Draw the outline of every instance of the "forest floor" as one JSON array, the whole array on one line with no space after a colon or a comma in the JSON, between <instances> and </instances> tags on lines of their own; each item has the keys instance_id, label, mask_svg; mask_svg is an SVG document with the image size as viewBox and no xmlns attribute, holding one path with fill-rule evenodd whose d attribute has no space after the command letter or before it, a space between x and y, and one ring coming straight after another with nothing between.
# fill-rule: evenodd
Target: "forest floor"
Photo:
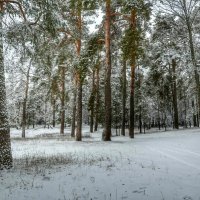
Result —
<instances>
[{"instance_id":1,"label":"forest floor","mask_svg":"<svg viewBox=\"0 0 200 200\"><path fill-rule=\"evenodd\" d=\"M75 142L69 136L69 128L66 129L66 135L62 137L59 136L59 129L31 129L27 131L27 139L20 139L20 130L11 129L12 146L12 150L14 162L14 166L11 170L0 171L0 200L102 200L200 200L200 129L185 129L176 131L160 132L144 134L137 134L133 140L126 137L112 137L112 142L105 142L101 141L101 132L90 135L88 127L84 127L84 135L83 142Z\"/></svg>"}]
</instances>

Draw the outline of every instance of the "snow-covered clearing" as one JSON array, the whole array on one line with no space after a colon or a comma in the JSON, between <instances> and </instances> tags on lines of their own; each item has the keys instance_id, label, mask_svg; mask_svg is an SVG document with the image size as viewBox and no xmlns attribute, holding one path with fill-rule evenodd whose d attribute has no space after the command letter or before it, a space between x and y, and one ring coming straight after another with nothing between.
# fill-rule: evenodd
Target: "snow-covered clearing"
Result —
<instances>
[{"instance_id":1,"label":"snow-covered clearing","mask_svg":"<svg viewBox=\"0 0 200 200\"><path fill-rule=\"evenodd\" d=\"M12 131L12 149L15 162L14 168L8 171L0 171L0 200L57 200L73 200L77 199L84 200L118 200L123 199L136 200L200 200L200 129L191 129L176 131L138 135L133 141L127 137L113 137L111 142L102 142L100 133L91 135L92 137L85 137L83 142L77 142L69 140L69 136L59 137L55 130L47 129L43 130L45 137L34 137L33 131L31 137L25 140L17 139L17 133ZM84 133L88 134L88 128L84 127Z\"/></svg>"}]
</instances>

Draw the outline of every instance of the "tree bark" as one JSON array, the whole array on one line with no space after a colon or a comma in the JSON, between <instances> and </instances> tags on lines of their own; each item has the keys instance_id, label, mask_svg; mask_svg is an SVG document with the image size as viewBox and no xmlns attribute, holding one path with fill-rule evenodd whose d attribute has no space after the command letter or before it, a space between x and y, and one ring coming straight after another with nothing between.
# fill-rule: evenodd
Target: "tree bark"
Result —
<instances>
[{"instance_id":1,"label":"tree bark","mask_svg":"<svg viewBox=\"0 0 200 200\"><path fill-rule=\"evenodd\" d=\"M96 103L95 108L95 120L94 131L97 131L98 127L99 117L99 113L100 99L99 84L100 80L99 73L100 68L99 70L99 66L97 66L96 75L96 100L95 105Z\"/></svg>"},{"instance_id":2,"label":"tree bark","mask_svg":"<svg viewBox=\"0 0 200 200\"><path fill-rule=\"evenodd\" d=\"M90 132L93 133L94 131L94 110L95 94L95 90L96 92L95 85L95 69L93 70L92 85L92 89L90 99L89 105L90 113Z\"/></svg>"},{"instance_id":3,"label":"tree bark","mask_svg":"<svg viewBox=\"0 0 200 200\"><path fill-rule=\"evenodd\" d=\"M61 89L62 87L61 91L62 89L61 94L61 121L60 134L63 135L64 135L64 131L65 119L65 67L61 67Z\"/></svg>"},{"instance_id":4,"label":"tree bark","mask_svg":"<svg viewBox=\"0 0 200 200\"><path fill-rule=\"evenodd\" d=\"M53 119L52 120L52 126L55 127L56 121L56 116L55 118L56 110L56 101L54 98L52 101L52 112L53 110L52 115Z\"/></svg>"},{"instance_id":5,"label":"tree bark","mask_svg":"<svg viewBox=\"0 0 200 200\"><path fill-rule=\"evenodd\" d=\"M122 126L121 135L125 136L125 132L126 120L126 61L125 58L123 62L122 77Z\"/></svg>"},{"instance_id":6,"label":"tree bark","mask_svg":"<svg viewBox=\"0 0 200 200\"><path fill-rule=\"evenodd\" d=\"M30 76L29 78L30 69L31 65L30 65L27 72L26 79L25 92L24 96L25 95L23 103L22 118L22 138L25 138L25 131L26 125L26 121L27 115L26 117L27 107L28 92L29 90L29 82Z\"/></svg>"},{"instance_id":7,"label":"tree bark","mask_svg":"<svg viewBox=\"0 0 200 200\"><path fill-rule=\"evenodd\" d=\"M4 66L3 47L3 39L2 32L0 31L0 169L3 169L12 167L12 155L11 151L10 132L8 120L8 116L6 106L6 92L5 81ZM0 29L1 31L2 30L2 26L3 14L4 13L0 12Z\"/></svg>"},{"instance_id":8,"label":"tree bark","mask_svg":"<svg viewBox=\"0 0 200 200\"><path fill-rule=\"evenodd\" d=\"M172 70L173 76L172 74L173 94L173 103L174 119L174 127L175 129L179 129L179 126L178 113L177 97L177 90L176 75L176 63L175 59L172 59Z\"/></svg>"},{"instance_id":9,"label":"tree bark","mask_svg":"<svg viewBox=\"0 0 200 200\"><path fill-rule=\"evenodd\" d=\"M135 110L134 105L134 99L135 87L134 89L135 85L135 74L136 56L134 51L133 53L130 64L131 66L131 76L130 93L130 119L129 132L129 136L130 138L134 138L134 128L135 124L134 115ZM136 11L134 10L132 10L131 15L131 27L133 32L137 31L136 30Z\"/></svg>"},{"instance_id":10,"label":"tree bark","mask_svg":"<svg viewBox=\"0 0 200 200\"><path fill-rule=\"evenodd\" d=\"M79 73L78 78L77 84L78 88L77 104L77 123L76 138L75 136L76 141L82 141L82 83L81 76Z\"/></svg>"},{"instance_id":11,"label":"tree bark","mask_svg":"<svg viewBox=\"0 0 200 200\"><path fill-rule=\"evenodd\" d=\"M72 122L71 133L71 137L75 137L76 122L76 115L77 101L77 87L75 82L74 98L73 101L73 112L72 116L73 114L72 118Z\"/></svg>"},{"instance_id":12,"label":"tree bark","mask_svg":"<svg viewBox=\"0 0 200 200\"><path fill-rule=\"evenodd\" d=\"M112 114L111 101L111 63L111 57L110 40L111 42L110 36L110 32L111 14L111 0L106 0L106 11L105 30L105 41L106 57L106 61L105 80L105 117L104 128L102 136L102 139L105 141L111 141L111 118Z\"/></svg>"}]
</instances>

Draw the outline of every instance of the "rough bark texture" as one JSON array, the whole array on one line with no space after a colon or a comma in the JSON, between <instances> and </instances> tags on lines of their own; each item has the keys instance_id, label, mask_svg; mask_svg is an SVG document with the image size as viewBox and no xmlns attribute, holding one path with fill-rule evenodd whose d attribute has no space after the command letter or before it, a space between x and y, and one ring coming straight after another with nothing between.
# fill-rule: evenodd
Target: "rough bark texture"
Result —
<instances>
[{"instance_id":1,"label":"rough bark texture","mask_svg":"<svg viewBox=\"0 0 200 200\"><path fill-rule=\"evenodd\" d=\"M77 104L77 123L76 138L75 136L76 141L81 141L82 139L82 86L81 75L79 75L77 84L78 88Z\"/></svg>"},{"instance_id":2,"label":"rough bark texture","mask_svg":"<svg viewBox=\"0 0 200 200\"><path fill-rule=\"evenodd\" d=\"M172 90L173 94L173 103L174 119L174 127L175 129L179 129L179 126L178 113L177 97L177 90L176 75L176 63L175 59L172 59L172 73L173 73L172 77L173 91Z\"/></svg>"},{"instance_id":3,"label":"rough bark texture","mask_svg":"<svg viewBox=\"0 0 200 200\"><path fill-rule=\"evenodd\" d=\"M12 157L11 150L10 135L10 131L8 122L8 118L6 106L6 97L5 78L4 69L3 50L3 43L1 31L0 32L0 169L8 168L12 167ZM3 15L0 11L0 30L2 30L2 23Z\"/></svg>"},{"instance_id":4,"label":"rough bark texture","mask_svg":"<svg viewBox=\"0 0 200 200\"><path fill-rule=\"evenodd\" d=\"M130 93L130 119L129 132L129 136L130 138L134 138L134 128L135 124L134 115L135 110L134 107L134 95L135 87L134 89L135 83L135 72L136 58L134 53L133 51L133 55L131 59L131 76ZM136 29L136 12L133 10L131 14L131 27L133 31L133 33Z\"/></svg>"},{"instance_id":5,"label":"rough bark texture","mask_svg":"<svg viewBox=\"0 0 200 200\"><path fill-rule=\"evenodd\" d=\"M61 121L60 134L63 135L64 133L65 117L65 67L62 67L61 70L61 85L62 89L61 94Z\"/></svg>"},{"instance_id":6,"label":"rough bark texture","mask_svg":"<svg viewBox=\"0 0 200 200\"><path fill-rule=\"evenodd\" d=\"M111 139L111 117L112 113L111 104L111 59L110 40L110 30L111 12L111 0L106 0L106 11L105 30L105 40L106 56L106 60L105 79L105 119L104 128L102 136L102 139L105 141L110 141Z\"/></svg>"},{"instance_id":7,"label":"rough bark texture","mask_svg":"<svg viewBox=\"0 0 200 200\"><path fill-rule=\"evenodd\" d=\"M125 132L126 118L126 61L125 59L123 63L122 78L122 124L121 135L125 136Z\"/></svg>"}]
</instances>

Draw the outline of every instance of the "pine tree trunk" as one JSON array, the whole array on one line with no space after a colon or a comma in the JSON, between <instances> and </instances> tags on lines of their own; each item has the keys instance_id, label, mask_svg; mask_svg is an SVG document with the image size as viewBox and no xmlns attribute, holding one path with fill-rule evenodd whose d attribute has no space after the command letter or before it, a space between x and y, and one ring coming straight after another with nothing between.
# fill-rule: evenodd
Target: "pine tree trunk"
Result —
<instances>
[{"instance_id":1,"label":"pine tree trunk","mask_svg":"<svg viewBox=\"0 0 200 200\"><path fill-rule=\"evenodd\" d=\"M29 75L30 69L30 65L27 72L25 91L25 94L23 95L25 95L23 103L22 118L22 138L25 138L25 131L26 125L26 121L27 115L26 117L27 107L28 92L29 90L29 77L30 79Z\"/></svg>"},{"instance_id":2,"label":"pine tree trunk","mask_svg":"<svg viewBox=\"0 0 200 200\"><path fill-rule=\"evenodd\" d=\"M173 88L173 103L174 119L174 127L175 129L179 129L179 126L178 113L177 97L177 91L176 76L176 63L175 59L172 59L172 70L173 76L172 74Z\"/></svg>"},{"instance_id":3,"label":"pine tree trunk","mask_svg":"<svg viewBox=\"0 0 200 200\"><path fill-rule=\"evenodd\" d=\"M111 101L111 58L110 41L111 41L110 36L110 31L111 13L111 0L106 0L106 11L105 30L105 40L106 58L106 62L105 81L105 117L104 128L102 136L102 139L105 141L111 141L111 118L112 114Z\"/></svg>"},{"instance_id":4,"label":"pine tree trunk","mask_svg":"<svg viewBox=\"0 0 200 200\"><path fill-rule=\"evenodd\" d=\"M134 138L134 129L135 125L134 114L135 110L134 105L134 99L135 87L134 89L135 85L135 71L136 59L135 54L133 51L133 56L132 56L130 64L131 66L131 76L130 93L130 118L129 122L130 120L129 129L129 136L130 138ZM131 27L133 32L137 31L136 30L136 14L135 10L132 10L131 15ZM135 43L137 42L135 41L134 41Z\"/></svg>"},{"instance_id":5,"label":"pine tree trunk","mask_svg":"<svg viewBox=\"0 0 200 200\"><path fill-rule=\"evenodd\" d=\"M135 77L135 64L132 63L131 68L131 77L130 92L130 117L129 132L129 136L130 138L134 138L134 128L135 124L134 119L134 93Z\"/></svg>"},{"instance_id":6,"label":"pine tree trunk","mask_svg":"<svg viewBox=\"0 0 200 200\"><path fill-rule=\"evenodd\" d=\"M198 115L200 115L200 83L198 70L196 58L195 53L194 45L193 41L193 37L191 23L188 17L186 20L186 21L188 29L189 41L189 42L191 57L194 69L194 73L196 85L196 92L198 99ZM199 124L198 125L199 127Z\"/></svg>"},{"instance_id":7,"label":"pine tree trunk","mask_svg":"<svg viewBox=\"0 0 200 200\"><path fill-rule=\"evenodd\" d=\"M100 98L99 85L100 80L99 73L99 67L98 65L96 72L96 98L95 113L95 120L94 131L97 131L98 127L99 115Z\"/></svg>"},{"instance_id":8,"label":"pine tree trunk","mask_svg":"<svg viewBox=\"0 0 200 200\"><path fill-rule=\"evenodd\" d=\"M96 92L95 85L95 70L93 70L92 86L92 90L90 98L89 107L90 105L90 132L93 133L94 131L94 110L95 94L95 90Z\"/></svg>"},{"instance_id":9,"label":"pine tree trunk","mask_svg":"<svg viewBox=\"0 0 200 200\"><path fill-rule=\"evenodd\" d=\"M63 135L64 135L65 118L65 67L62 67L61 70L61 85L62 89L61 94L61 121L60 134Z\"/></svg>"},{"instance_id":10,"label":"pine tree trunk","mask_svg":"<svg viewBox=\"0 0 200 200\"><path fill-rule=\"evenodd\" d=\"M0 169L8 168L12 167L12 158L11 149L10 136L10 132L8 120L8 116L6 106L6 96L5 79L4 68L3 49L3 45L2 32L0 31ZM2 23L3 15L1 11L0 14L0 30L3 30L2 29Z\"/></svg>"},{"instance_id":11,"label":"pine tree trunk","mask_svg":"<svg viewBox=\"0 0 200 200\"><path fill-rule=\"evenodd\" d=\"M126 120L126 60L124 60L123 63L122 78L122 126L121 135L125 136L125 132Z\"/></svg>"},{"instance_id":12,"label":"pine tree trunk","mask_svg":"<svg viewBox=\"0 0 200 200\"><path fill-rule=\"evenodd\" d=\"M77 89L75 88L74 92L73 107L72 122L71 133L71 137L75 137L76 122L76 110L77 104L76 106L77 102ZM75 87L77 87L76 84L75 82Z\"/></svg>"},{"instance_id":13,"label":"pine tree trunk","mask_svg":"<svg viewBox=\"0 0 200 200\"><path fill-rule=\"evenodd\" d=\"M78 78L77 84L78 88L77 103L77 126L76 135L75 137L76 141L82 141L82 83L81 76L79 73Z\"/></svg>"},{"instance_id":14,"label":"pine tree trunk","mask_svg":"<svg viewBox=\"0 0 200 200\"><path fill-rule=\"evenodd\" d=\"M52 126L55 127L56 121L56 116L55 118L56 110L56 101L57 100L53 99L52 104L52 115L53 119L52 120Z\"/></svg>"}]
</instances>

